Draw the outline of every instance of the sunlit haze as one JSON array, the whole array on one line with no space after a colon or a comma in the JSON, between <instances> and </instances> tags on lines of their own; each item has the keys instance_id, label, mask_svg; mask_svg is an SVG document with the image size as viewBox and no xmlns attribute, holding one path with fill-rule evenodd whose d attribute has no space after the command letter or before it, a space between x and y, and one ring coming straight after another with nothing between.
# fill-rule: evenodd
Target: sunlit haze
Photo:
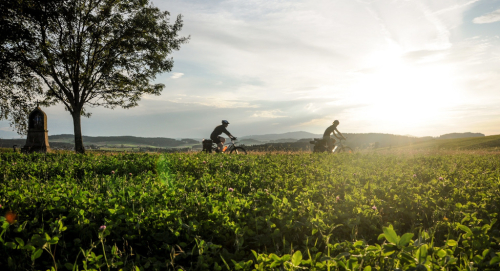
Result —
<instances>
[{"instance_id":1,"label":"sunlit haze","mask_svg":"<svg viewBox=\"0 0 500 271\"><path fill-rule=\"evenodd\" d=\"M82 134L94 136L120 135L205 138L223 118L230 121L228 129L235 136L303 131L321 133L336 119L340 120L339 130L344 133L385 133L420 136L434 136L456 132L479 132L487 135L500 134L500 0L357 0L266 1L248 0L214 1L210 0L179 0L165 1L155 0L153 4L175 16L181 13L184 17L183 36L191 36L190 42L172 55L175 61L172 72L159 75L155 81L166 84L162 96L145 96L137 107L128 110L95 108L89 110L93 115L82 122ZM49 135L73 133L73 124L70 114L61 105L43 109L47 113ZM0 136L4 138L16 137L5 120L0 125Z\"/></svg>"}]
</instances>

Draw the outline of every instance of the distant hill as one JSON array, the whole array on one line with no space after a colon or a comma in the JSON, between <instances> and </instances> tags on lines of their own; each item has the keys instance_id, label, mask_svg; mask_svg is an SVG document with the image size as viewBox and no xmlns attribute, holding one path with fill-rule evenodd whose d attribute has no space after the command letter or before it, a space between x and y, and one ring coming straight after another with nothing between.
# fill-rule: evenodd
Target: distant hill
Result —
<instances>
[{"instance_id":1,"label":"distant hill","mask_svg":"<svg viewBox=\"0 0 500 271\"><path fill-rule=\"evenodd\" d=\"M142 147L153 148L166 148L189 147L195 144L199 144L200 140L188 139L184 139L178 140L170 138L165 138L157 137L153 138L129 136L99 136L95 137L89 136L83 136L83 141L85 146L102 147L107 147L138 148ZM64 134L60 135L49 135L49 145L53 148L61 148L72 149L74 146L74 135L70 134ZM26 139L0 139L0 147L6 147L11 148L14 144L20 147L24 146Z\"/></svg>"},{"instance_id":2,"label":"distant hill","mask_svg":"<svg viewBox=\"0 0 500 271\"><path fill-rule=\"evenodd\" d=\"M19 149L23 147L26 143L26 139L24 138L22 139L0 139L0 148L12 148L15 144L17 149ZM51 148L66 149L72 149L74 146L74 144L67 143L63 142L50 142L50 138L49 140L49 144Z\"/></svg>"},{"instance_id":3,"label":"distant hill","mask_svg":"<svg viewBox=\"0 0 500 271\"><path fill-rule=\"evenodd\" d=\"M375 133L354 134L344 133L347 138L347 145L355 149L398 148L404 148L423 149L427 148L456 149L470 149L496 147L500 147L500 136L486 136L480 133L456 133L446 134L436 138L432 137L417 137L406 135L399 135ZM196 145L200 145L201 140L185 138L179 139L156 137L114 136L83 136L83 140L86 147L97 148L120 148L124 149L139 148L190 148ZM304 150L308 150L312 145L308 142L314 138L321 138L322 134L316 134L302 131L279 134L272 134L245 136L239 138L239 143L248 146L266 145L265 148L276 149L282 149L291 148ZM49 143L52 148L57 148L72 149L74 146L74 136L70 134L65 134L61 135L53 135L49 136ZM16 144L18 148L24 146L26 139L0 139L0 147L9 148Z\"/></svg>"},{"instance_id":4,"label":"distant hill","mask_svg":"<svg viewBox=\"0 0 500 271\"><path fill-rule=\"evenodd\" d=\"M452 133L446 134L439 136L439 139L448 139L461 138L478 137L485 137L485 135L481 133L474 133L469 132L465 133Z\"/></svg>"},{"instance_id":5,"label":"distant hill","mask_svg":"<svg viewBox=\"0 0 500 271\"><path fill-rule=\"evenodd\" d=\"M242 144L262 144L262 142L261 141L249 138L245 138L247 139L242 139L240 140L239 138L238 142Z\"/></svg>"},{"instance_id":6,"label":"distant hill","mask_svg":"<svg viewBox=\"0 0 500 271\"><path fill-rule=\"evenodd\" d=\"M428 136L422 137L417 137L409 135L400 135L376 133L343 133L347 139L348 137L347 144L353 148L363 149L370 148L381 148L405 146L440 139L463 138L468 138L485 137L485 135L480 133L452 133L439 136L441 137L436 138ZM249 138L256 139L263 142L259 144L275 144L281 146L280 143L301 143L306 144L314 138L321 138L323 134L315 134L303 131L299 131L295 132L276 134L254 135L242 137L246 139Z\"/></svg>"},{"instance_id":7,"label":"distant hill","mask_svg":"<svg viewBox=\"0 0 500 271\"><path fill-rule=\"evenodd\" d=\"M297 140L298 139L290 138L282 138L280 139L274 140L270 140L270 143L287 143L296 142Z\"/></svg>"},{"instance_id":8,"label":"distant hill","mask_svg":"<svg viewBox=\"0 0 500 271\"><path fill-rule=\"evenodd\" d=\"M95 137L89 136L83 136L83 140L84 144L88 145L92 144L97 145L122 145L120 144L129 145L145 146L162 147L175 147L187 144L196 144L200 142L190 139L186 139L178 140L170 138L154 137L149 138L149 137L122 136L99 136ZM49 142L66 142L70 143L74 142L74 136L69 134L63 135L57 135L49 136Z\"/></svg>"},{"instance_id":9,"label":"distant hill","mask_svg":"<svg viewBox=\"0 0 500 271\"><path fill-rule=\"evenodd\" d=\"M315 134L303 131L299 131L295 132L290 132L278 134L274 134L254 135L244 136L239 139L254 139L256 140L265 142L269 142L273 140L288 139L293 139L298 140L304 138L310 138L323 136L319 134Z\"/></svg>"},{"instance_id":10,"label":"distant hill","mask_svg":"<svg viewBox=\"0 0 500 271\"><path fill-rule=\"evenodd\" d=\"M410 136L375 133L355 134L343 133L346 138L348 138L347 144L353 148L371 148L376 145L376 146L381 148L385 147L400 146L407 145L413 143L420 142L432 139L432 137L426 137L422 138ZM315 138L322 138L323 134L315 134L302 131L294 132L279 134L256 135L241 137L244 138L248 138L257 139L263 142L260 144L300 143L305 144L309 144L309 141Z\"/></svg>"},{"instance_id":11,"label":"distant hill","mask_svg":"<svg viewBox=\"0 0 500 271\"><path fill-rule=\"evenodd\" d=\"M469 150L491 148L500 148L500 135L491 135L493 136L472 137L464 138L442 139L436 139L400 147L403 149L437 149L460 150Z\"/></svg>"}]
</instances>

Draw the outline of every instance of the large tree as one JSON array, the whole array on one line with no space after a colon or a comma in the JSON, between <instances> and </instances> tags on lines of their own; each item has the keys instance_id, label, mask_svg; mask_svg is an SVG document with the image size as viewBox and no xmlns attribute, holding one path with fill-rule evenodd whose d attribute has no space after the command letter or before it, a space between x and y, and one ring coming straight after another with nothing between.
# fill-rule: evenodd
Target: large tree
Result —
<instances>
[{"instance_id":1,"label":"large tree","mask_svg":"<svg viewBox=\"0 0 500 271\"><path fill-rule=\"evenodd\" d=\"M147 0L2 0L8 12L2 13L2 32L12 29L14 34L0 40L1 67L0 84L2 91L0 98L0 118L9 117L15 123L14 117L20 112L12 109L25 107L37 99L47 106L62 102L73 118L76 152L84 153L81 128L81 116L89 117L88 107L102 106L110 108L121 107L126 108L135 107L143 94L159 95L165 85L152 83L158 73L172 71L173 59L168 56L182 44L188 41L189 37L178 37L183 24L181 15L177 16L175 22L170 23L170 14L155 7ZM21 128L25 126L17 124Z\"/></svg>"},{"instance_id":2,"label":"large tree","mask_svg":"<svg viewBox=\"0 0 500 271\"><path fill-rule=\"evenodd\" d=\"M27 70L19 67L20 63L15 60L17 54L13 47L14 41L29 39L31 34L26 27L21 27L19 20L12 20L21 9L24 9L26 16L39 16L40 12L27 7L23 2L17 1L0 1L0 33L0 120L7 119L11 121L11 124L19 134L26 134L27 126L27 116L29 112L35 104L35 100L42 98L41 82Z\"/></svg>"}]
</instances>

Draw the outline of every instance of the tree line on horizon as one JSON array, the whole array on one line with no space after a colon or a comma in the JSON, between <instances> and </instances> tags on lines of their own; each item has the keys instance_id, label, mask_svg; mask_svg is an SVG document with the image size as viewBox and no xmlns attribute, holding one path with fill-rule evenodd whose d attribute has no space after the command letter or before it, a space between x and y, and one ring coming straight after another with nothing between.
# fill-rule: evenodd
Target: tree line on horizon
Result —
<instances>
[{"instance_id":1,"label":"tree line on horizon","mask_svg":"<svg viewBox=\"0 0 500 271\"><path fill-rule=\"evenodd\" d=\"M360 149L395 147L409 145L437 139L453 139L477 137L484 137L485 135L481 133L455 133L445 134L438 137L416 137L400 135L373 133L359 134L361 133L346 133L344 134L348 139L348 145L353 148ZM174 148L183 146L195 149L201 148L201 144L200 140L187 138L177 139L162 137L112 136L83 136L86 146L99 147L103 147L117 145L125 145L139 147L153 146L157 148ZM292 138L266 141L261 141L250 138L246 138L240 141L243 144L250 147L249 150L285 149L288 150L310 150L311 146L309 142L313 138L306 138L296 139ZM49 136L49 140L51 147L62 149L72 149L72 144L74 144L74 135L70 134L64 134L62 135L53 135ZM21 146L25 144L25 139L0 139L0 147L6 148L10 148L14 145Z\"/></svg>"}]
</instances>

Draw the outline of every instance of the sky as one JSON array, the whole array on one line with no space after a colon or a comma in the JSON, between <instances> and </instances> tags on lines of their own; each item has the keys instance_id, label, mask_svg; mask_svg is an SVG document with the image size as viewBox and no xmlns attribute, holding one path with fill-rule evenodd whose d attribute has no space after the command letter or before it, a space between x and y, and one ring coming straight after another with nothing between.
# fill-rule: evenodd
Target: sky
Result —
<instances>
[{"instance_id":1,"label":"sky","mask_svg":"<svg viewBox=\"0 0 500 271\"><path fill-rule=\"evenodd\" d=\"M161 96L146 96L133 109L117 109L91 108L92 117L82 120L83 135L96 136L130 135L147 137L200 138L208 137L215 126L224 119L230 122L228 129L235 136L304 131L321 134L335 119L340 121L338 128L342 133L384 133L419 136L435 136L456 132L477 132L489 135L500 134L500 0L226 0L154 0L153 4L163 10L169 11L173 17L182 14L185 25L180 35L190 36L190 41L172 54L175 63L172 72L158 75L155 82L166 84ZM42 109L47 113L49 134L71 134L73 129L71 116L61 105ZM0 124L0 137L9 138L17 136L3 120Z\"/></svg>"}]
</instances>

